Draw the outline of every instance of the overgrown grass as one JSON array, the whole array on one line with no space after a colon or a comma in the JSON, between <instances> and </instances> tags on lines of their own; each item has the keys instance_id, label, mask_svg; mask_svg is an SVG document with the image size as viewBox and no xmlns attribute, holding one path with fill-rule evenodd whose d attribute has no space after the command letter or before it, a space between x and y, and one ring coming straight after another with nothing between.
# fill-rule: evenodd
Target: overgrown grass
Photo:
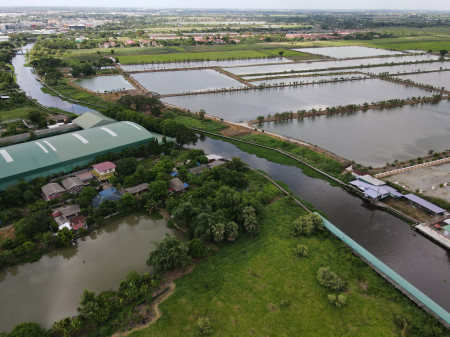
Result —
<instances>
[{"instance_id":1,"label":"overgrown grass","mask_svg":"<svg viewBox=\"0 0 450 337\"><path fill-rule=\"evenodd\" d=\"M36 106L22 106L24 107L20 107L8 110L4 110L0 111L0 121L6 121L15 119L19 119L26 118L29 113L29 112L38 110L43 112L46 111L41 109Z\"/></svg>"},{"instance_id":2,"label":"overgrown grass","mask_svg":"<svg viewBox=\"0 0 450 337\"><path fill-rule=\"evenodd\" d=\"M70 79L62 79L55 85L50 85L50 87L57 91L66 97L83 102L91 103L102 106L106 107L109 103L101 98L97 96L85 91L71 86L67 84ZM41 90L46 93L50 94L54 96L57 96L53 91L45 87L44 86ZM99 111L103 110L101 108L95 107L89 105L85 105ZM82 105L82 103L76 103Z\"/></svg>"},{"instance_id":3,"label":"overgrown grass","mask_svg":"<svg viewBox=\"0 0 450 337\"><path fill-rule=\"evenodd\" d=\"M213 327L213 336L335 336L339 335L368 336L389 336L402 334L397 321L414 322L414 325L426 328L432 326L443 335L444 331L435 321L375 273L336 239L325 233L315 237L295 239L289 235L291 221L305 213L286 197L265 208L260 236L254 238L240 237L233 243L223 245L214 255L198 265L193 272L177 280L175 292L160 306L162 317L144 330L132 333L132 337L149 336L197 336L196 322L199 317L208 317ZM317 269L323 266L329 266L347 282L348 305L338 310L327 302L328 291L319 285L316 279ZM295 257L290 250L300 243L309 247L309 257L300 259Z\"/></svg>"},{"instance_id":4,"label":"overgrown grass","mask_svg":"<svg viewBox=\"0 0 450 337\"><path fill-rule=\"evenodd\" d=\"M227 127L220 123L210 119L205 118L203 122L201 121L200 117L188 116L178 116L173 119L178 122L186 125L186 126L195 128L207 131L209 132L218 133L222 130L226 128Z\"/></svg>"}]
</instances>

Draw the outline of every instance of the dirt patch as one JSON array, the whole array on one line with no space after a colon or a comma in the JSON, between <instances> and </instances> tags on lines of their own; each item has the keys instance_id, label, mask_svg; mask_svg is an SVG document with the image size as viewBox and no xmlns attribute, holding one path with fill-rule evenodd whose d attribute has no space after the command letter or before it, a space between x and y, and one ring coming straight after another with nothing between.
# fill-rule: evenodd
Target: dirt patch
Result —
<instances>
[{"instance_id":1,"label":"dirt patch","mask_svg":"<svg viewBox=\"0 0 450 337\"><path fill-rule=\"evenodd\" d=\"M9 225L2 228L0 228L0 238L3 240L9 238L14 239L15 237L14 230L15 232L13 225Z\"/></svg>"},{"instance_id":2,"label":"dirt patch","mask_svg":"<svg viewBox=\"0 0 450 337\"><path fill-rule=\"evenodd\" d=\"M234 125L226 125L229 127L221 131L221 134L228 137L236 137L255 133L255 132L249 129Z\"/></svg>"}]
</instances>

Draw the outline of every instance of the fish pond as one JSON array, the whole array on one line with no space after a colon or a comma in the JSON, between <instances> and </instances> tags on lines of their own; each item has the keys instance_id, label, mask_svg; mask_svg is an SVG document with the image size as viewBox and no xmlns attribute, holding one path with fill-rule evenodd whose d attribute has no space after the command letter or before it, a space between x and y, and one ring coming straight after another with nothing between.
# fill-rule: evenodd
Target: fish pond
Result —
<instances>
[{"instance_id":1,"label":"fish pond","mask_svg":"<svg viewBox=\"0 0 450 337\"><path fill-rule=\"evenodd\" d=\"M256 66L228 68L223 69L237 75L259 74L288 72L293 71L309 71L333 68L363 67L369 65L375 65L421 61L421 62L433 60L437 60L438 56L426 54L424 55L408 55L406 56L400 55L388 57L375 58L348 60L325 61L307 62Z\"/></svg>"},{"instance_id":2,"label":"fish pond","mask_svg":"<svg viewBox=\"0 0 450 337\"><path fill-rule=\"evenodd\" d=\"M328 47L310 48L306 48L292 49L295 51L306 53L315 54L339 59L344 58L352 58L371 57L393 55L406 54L398 51L392 51L383 49L379 49L367 47L357 46L343 46L341 47Z\"/></svg>"},{"instance_id":3,"label":"fish pond","mask_svg":"<svg viewBox=\"0 0 450 337\"><path fill-rule=\"evenodd\" d=\"M437 104L408 105L389 109L361 111L349 114L341 114L329 115L284 121L263 123L260 128L290 137L303 140L326 149L346 158L367 166L380 167L397 160L401 161L426 156L430 149L440 152L450 147L450 102L442 101Z\"/></svg>"},{"instance_id":4,"label":"fish pond","mask_svg":"<svg viewBox=\"0 0 450 337\"><path fill-rule=\"evenodd\" d=\"M109 76L99 76L83 78L78 80L73 83L90 91L101 93L106 92L111 92L122 91L126 90L135 89L122 75L113 75Z\"/></svg>"},{"instance_id":5,"label":"fish pond","mask_svg":"<svg viewBox=\"0 0 450 337\"><path fill-rule=\"evenodd\" d=\"M424 96L431 96L431 93L418 88L376 79L363 80L329 83L292 87L270 88L241 91L172 97L163 98L163 101L177 106L196 111L203 109L210 115L233 121L246 121L254 119L261 115L265 116L269 114L273 115L277 112L317 109L341 105L369 103L383 100Z\"/></svg>"},{"instance_id":6,"label":"fish pond","mask_svg":"<svg viewBox=\"0 0 450 337\"><path fill-rule=\"evenodd\" d=\"M302 83L313 83L327 81L347 80L352 79L363 79L368 77L361 74L337 74L335 75L313 76L302 76L282 78L268 79L256 81L252 81L251 84L257 86L261 84L271 85L276 84L280 84L285 83L283 84Z\"/></svg>"},{"instance_id":7,"label":"fish pond","mask_svg":"<svg viewBox=\"0 0 450 337\"><path fill-rule=\"evenodd\" d=\"M202 61L182 62L160 63L132 64L127 65L123 64L120 65L124 71L139 71L154 70L188 68L211 67L227 67L244 66L264 64L279 63L286 63L293 62L291 59L277 57L275 58L245 59L237 60L221 60Z\"/></svg>"},{"instance_id":8,"label":"fish pond","mask_svg":"<svg viewBox=\"0 0 450 337\"><path fill-rule=\"evenodd\" d=\"M132 74L131 76L149 91L164 95L165 94L173 94L200 91L230 88L246 87L246 85L221 73L211 69L204 69L200 70L185 70L173 71L153 72Z\"/></svg>"},{"instance_id":9,"label":"fish pond","mask_svg":"<svg viewBox=\"0 0 450 337\"><path fill-rule=\"evenodd\" d=\"M421 83L427 85L431 85L439 88L443 87L450 91L450 71L441 71L439 72L433 72L417 74L404 75L398 76L399 79L406 80L410 80L417 83Z\"/></svg>"}]
</instances>

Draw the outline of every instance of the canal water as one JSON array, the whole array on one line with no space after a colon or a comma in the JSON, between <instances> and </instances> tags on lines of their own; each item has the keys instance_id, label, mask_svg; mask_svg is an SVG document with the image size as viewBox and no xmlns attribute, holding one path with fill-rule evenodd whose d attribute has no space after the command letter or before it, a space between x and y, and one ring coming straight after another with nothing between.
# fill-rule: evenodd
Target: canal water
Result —
<instances>
[{"instance_id":1,"label":"canal water","mask_svg":"<svg viewBox=\"0 0 450 337\"><path fill-rule=\"evenodd\" d=\"M151 270L146 264L149 253L155 248L153 241L161 241L167 232L184 240L184 236L180 231L167 228L165 220L156 220L146 215L139 214L127 216L109 223L79 240L76 246L56 250L45 255L37 262L16 265L0 272L0 332L11 330L15 325L24 321L31 321L36 322L47 328L60 319L77 314L76 308L85 289L97 292L110 289L117 289L119 284L131 270L135 270L141 273Z\"/></svg>"},{"instance_id":2,"label":"canal water","mask_svg":"<svg viewBox=\"0 0 450 337\"><path fill-rule=\"evenodd\" d=\"M344 58L369 57L381 56L390 55L405 55L405 53L398 51L394 51L383 49L379 49L367 47L357 46L342 46L338 47L324 47L304 48L292 49L295 51L307 53L316 54L339 59Z\"/></svg>"},{"instance_id":3,"label":"canal water","mask_svg":"<svg viewBox=\"0 0 450 337\"><path fill-rule=\"evenodd\" d=\"M450 312L450 257L450 253L414 231L408 224L388 213L375 209L364 202L359 198L348 193L339 187L334 187L322 180L308 177L299 168L277 164L240 150L232 144L218 140L207 138L203 141L199 141L193 148L201 148L207 153L214 153L229 159L233 157L239 157L253 168L263 170L272 178L282 181L287 184L294 194L311 203L326 214L326 218L346 234L432 299L446 310Z\"/></svg>"},{"instance_id":4,"label":"canal water","mask_svg":"<svg viewBox=\"0 0 450 337\"><path fill-rule=\"evenodd\" d=\"M20 88L30 97L37 100L41 105L48 107L52 107L77 114L82 114L87 111L94 111L94 109L75 104L65 101L58 97L45 93L40 89L44 86L40 82L36 80L35 75L32 71L32 67L25 67L24 65L26 62L25 55L15 55L12 62L17 79L17 82ZM24 47L24 50L31 49L34 44L29 44Z\"/></svg>"}]
</instances>

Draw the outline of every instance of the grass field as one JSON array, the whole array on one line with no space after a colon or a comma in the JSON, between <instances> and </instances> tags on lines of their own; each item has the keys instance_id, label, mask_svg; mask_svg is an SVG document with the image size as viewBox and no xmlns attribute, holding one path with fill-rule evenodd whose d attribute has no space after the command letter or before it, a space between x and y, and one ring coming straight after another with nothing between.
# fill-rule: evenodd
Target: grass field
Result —
<instances>
[{"instance_id":1,"label":"grass field","mask_svg":"<svg viewBox=\"0 0 450 337\"><path fill-rule=\"evenodd\" d=\"M109 103L99 97L82 90L73 87L68 85L67 83L69 80L65 78L60 80L57 85L51 85L52 88L60 93L64 96L72 99L95 104L106 107ZM43 86L42 90L43 92L56 96L54 92ZM101 108L94 107L87 105L85 106L91 107L96 110L101 111Z\"/></svg>"},{"instance_id":2,"label":"grass field","mask_svg":"<svg viewBox=\"0 0 450 337\"><path fill-rule=\"evenodd\" d=\"M213 327L213 336L388 336L407 334L408 327L401 331L398 322L404 322L423 329L435 328L435 335L445 335L444 330L430 317L376 274L337 240L326 233L318 236L298 239L289 236L290 224L304 211L286 197L265 208L260 236L253 238L240 237L234 243L222 245L219 251L196 267L193 272L177 280L175 292L159 306L163 316L145 330L132 333L131 337L152 336L199 336L195 323L199 317L208 317ZM316 279L317 269L323 266L329 266L347 282L348 305L341 309L337 309L327 302L328 291L319 285ZM295 258L290 250L300 243L309 247L309 258Z\"/></svg>"},{"instance_id":3,"label":"grass field","mask_svg":"<svg viewBox=\"0 0 450 337\"><path fill-rule=\"evenodd\" d=\"M223 124L214 121L209 119L205 119L203 123L199 118L183 116L179 116L173 119L176 121L190 127L201 129L210 132L218 133L222 130L226 128Z\"/></svg>"},{"instance_id":4,"label":"grass field","mask_svg":"<svg viewBox=\"0 0 450 337\"><path fill-rule=\"evenodd\" d=\"M5 121L15 119L23 118L27 116L29 112L33 111L40 110L40 109L36 107L26 106L27 107L22 107L8 110L4 110L0 111L0 121Z\"/></svg>"}]
</instances>

